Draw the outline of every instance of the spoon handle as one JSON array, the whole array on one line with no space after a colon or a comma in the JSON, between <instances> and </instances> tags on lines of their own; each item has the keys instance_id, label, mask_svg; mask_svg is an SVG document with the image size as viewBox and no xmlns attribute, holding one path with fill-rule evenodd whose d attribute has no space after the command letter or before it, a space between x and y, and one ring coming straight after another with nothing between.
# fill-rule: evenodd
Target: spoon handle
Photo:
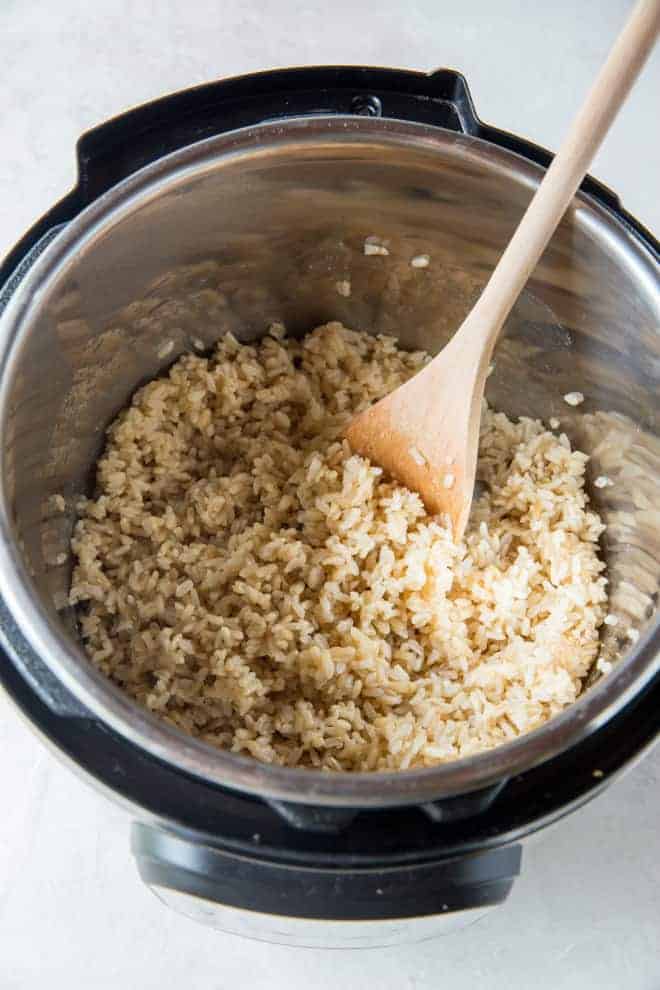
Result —
<instances>
[{"instance_id":1,"label":"spoon handle","mask_svg":"<svg viewBox=\"0 0 660 990\"><path fill-rule=\"evenodd\" d=\"M566 137L529 205L512 238L502 255L473 311L463 325L468 332L468 323L473 332L478 330L485 361L489 360L503 324L576 192L594 156L652 49L660 29L660 0L639 0L612 49Z\"/></svg>"}]
</instances>

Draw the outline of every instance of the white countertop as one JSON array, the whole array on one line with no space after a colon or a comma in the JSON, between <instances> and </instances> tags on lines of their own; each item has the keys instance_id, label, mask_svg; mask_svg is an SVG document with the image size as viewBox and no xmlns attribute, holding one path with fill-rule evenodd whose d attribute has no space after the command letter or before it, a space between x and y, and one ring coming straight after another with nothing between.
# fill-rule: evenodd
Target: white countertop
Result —
<instances>
[{"instance_id":1,"label":"white countertop","mask_svg":"<svg viewBox=\"0 0 660 990\"><path fill-rule=\"evenodd\" d=\"M290 990L361 987L368 969L370 985L388 990L490 988L512 990L658 990L660 986L660 753L659 749L585 809L559 824L525 852L523 872L507 904L464 932L420 945L365 953L291 949L252 943L204 929L168 911L140 884L128 848L127 815L57 762L0 696L0 989L7 990L206 988L210 990ZM74 141L83 130L136 103L213 78L282 65L331 63L382 64L424 69L447 65L465 72L481 118L554 148L631 4L617 0L556 0L555 4L427 0L392 3L249 0L241 2L150 0L31 0L2 0L3 97L0 118L0 255L73 183ZM660 228L660 144L654 119L660 82L660 52L656 52L591 171L620 194L625 206L653 230Z\"/></svg>"}]
</instances>

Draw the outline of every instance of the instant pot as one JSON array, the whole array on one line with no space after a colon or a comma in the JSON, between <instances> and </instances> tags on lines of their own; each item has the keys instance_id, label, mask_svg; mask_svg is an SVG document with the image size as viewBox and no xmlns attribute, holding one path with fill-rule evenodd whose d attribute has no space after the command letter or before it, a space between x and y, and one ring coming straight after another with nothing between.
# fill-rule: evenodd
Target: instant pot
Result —
<instances>
[{"instance_id":1,"label":"instant pot","mask_svg":"<svg viewBox=\"0 0 660 990\"><path fill-rule=\"evenodd\" d=\"M276 319L298 334L333 318L366 332L395 334L404 346L437 351L461 323L505 246L551 158L549 152L478 120L463 76L445 69L428 75L383 68L290 69L212 83L139 107L87 133L79 140L77 186L24 236L0 269L0 580L1 680L9 696L43 739L85 777L132 811L131 845L141 877L164 901L204 922L254 937L307 945L372 945L422 938L463 924L505 900L521 867L522 840L588 801L645 753L657 734L660 708L658 577L660 573L658 386L660 367L658 245L606 187L587 177L509 320L487 388L491 402L510 416L556 417L571 440L591 455L588 479L593 500L608 526L603 546L616 625L605 627L601 664L574 705L537 730L493 751L429 769L393 773L341 774L271 766L215 749L157 720L114 687L86 660L67 598L71 569L69 542L79 495L89 492L105 429L139 384L163 372L185 350L205 351L225 332L253 341ZM389 245L388 257L364 256L364 238L376 235ZM573 390L586 396L579 409L567 406L562 397ZM409 265L422 252L431 259L424 270ZM348 279L350 297L336 291Z\"/></svg>"}]
</instances>

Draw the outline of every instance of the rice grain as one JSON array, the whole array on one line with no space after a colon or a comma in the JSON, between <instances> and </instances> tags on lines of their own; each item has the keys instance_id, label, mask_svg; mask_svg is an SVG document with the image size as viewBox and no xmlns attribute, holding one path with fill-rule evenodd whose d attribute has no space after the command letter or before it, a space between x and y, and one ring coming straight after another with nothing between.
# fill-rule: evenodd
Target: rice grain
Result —
<instances>
[{"instance_id":1,"label":"rice grain","mask_svg":"<svg viewBox=\"0 0 660 990\"><path fill-rule=\"evenodd\" d=\"M142 387L109 429L106 449L98 463L96 497L84 501L71 546L77 559L69 601L79 606L82 638L92 663L134 698L168 722L219 747L272 763L337 771L402 769L428 766L487 750L535 728L573 702L598 654L598 629L606 613L606 584L596 542L603 528L584 491L585 456L533 419L512 420L486 407L482 422L478 474L483 487L462 543L455 545L445 519L428 515L418 495L392 482L379 468L352 453L341 433L351 416L402 383L428 360L427 354L401 352L392 338L367 336L331 322L300 340L284 338L280 325L255 345L243 345L226 335L210 357L186 354L163 377Z\"/></svg>"}]
</instances>

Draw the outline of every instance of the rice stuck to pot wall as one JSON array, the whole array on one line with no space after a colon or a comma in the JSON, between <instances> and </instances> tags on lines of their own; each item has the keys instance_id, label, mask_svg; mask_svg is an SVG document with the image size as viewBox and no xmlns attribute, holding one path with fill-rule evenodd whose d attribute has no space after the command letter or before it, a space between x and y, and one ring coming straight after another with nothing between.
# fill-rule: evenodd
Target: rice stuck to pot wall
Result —
<instances>
[{"instance_id":1,"label":"rice stuck to pot wall","mask_svg":"<svg viewBox=\"0 0 660 990\"><path fill-rule=\"evenodd\" d=\"M270 763L335 770L381 770L428 766L489 749L535 728L575 700L598 651L598 629L606 613L606 584L596 542L603 528L584 491L585 455L529 418L516 423L486 408L482 424L478 476L485 484L462 543L456 546L442 518L428 515L418 495L392 482L340 439L351 416L396 387L429 360L426 354L399 351L393 338L373 338L331 322L301 340L286 339L280 326L252 347L226 336L210 358L185 355L165 377L145 385L109 429L107 447L98 464L97 497L84 503L72 544L77 560L71 591L88 655L97 667L138 701L174 725L213 744Z\"/></svg>"}]
</instances>

